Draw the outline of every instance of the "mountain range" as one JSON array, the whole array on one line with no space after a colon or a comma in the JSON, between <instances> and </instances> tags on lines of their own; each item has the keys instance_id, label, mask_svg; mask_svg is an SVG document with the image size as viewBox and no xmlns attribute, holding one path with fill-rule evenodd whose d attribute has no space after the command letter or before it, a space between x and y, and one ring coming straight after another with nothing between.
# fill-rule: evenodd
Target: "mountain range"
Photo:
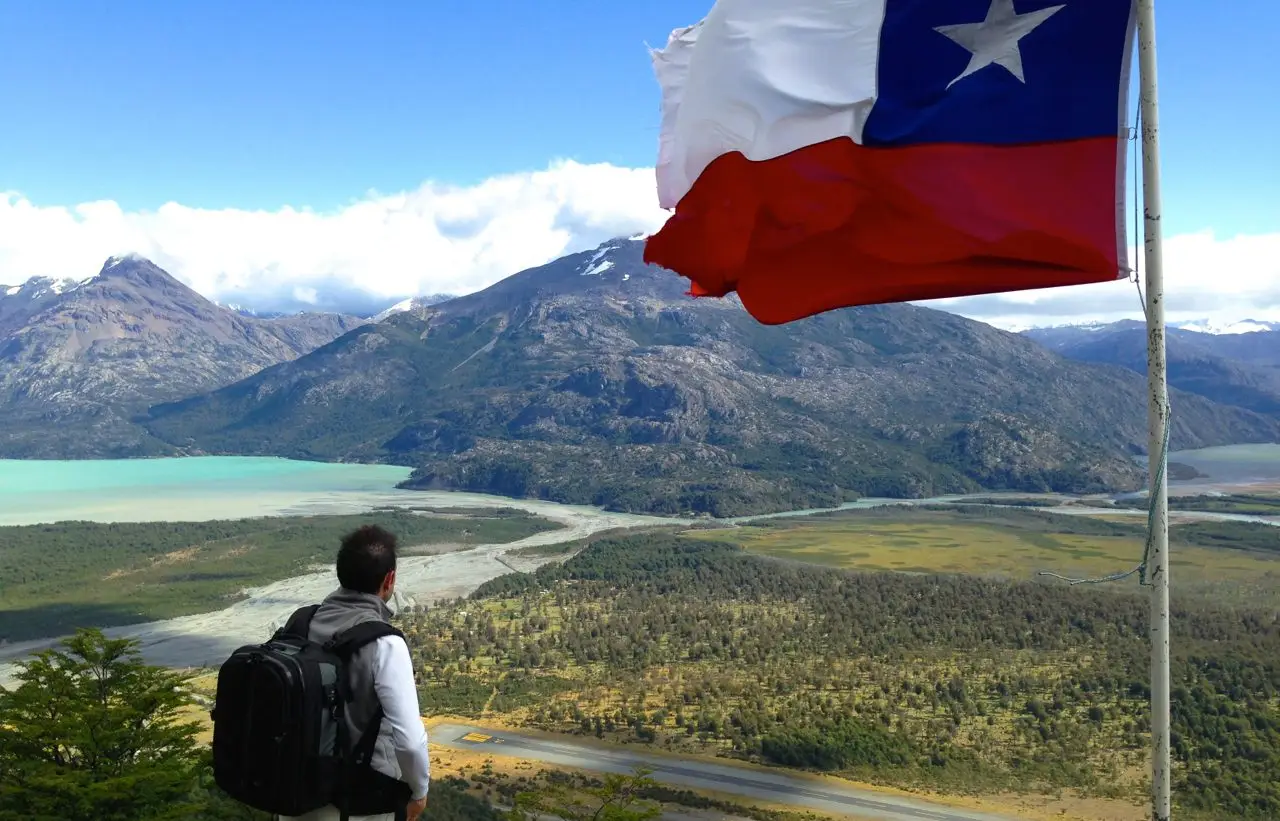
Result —
<instances>
[{"instance_id":1,"label":"mountain range","mask_svg":"<svg viewBox=\"0 0 1280 821\"><path fill-rule=\"evenodd\" d=\"M35 278L20 286L0 287L0 414L6 423L0 429L0 456L15 458L125 457L177 453L176 448L149 435L133 418L152 404L215 389L312 350L359 325L362 319L334 314L308 314L262 319L214 304L146 260L134 256L109 259L97 275L77 282Z\"/></svg>"},{"instance_id":2,"label":"mountain range","mask_svg":"<svg viewBox=\"0 0 1280 821\"><path fill-rule=\"evenodd\" d=\"M690 299L680 276L642 263L642 242L621 239L514 275L474 295L410 299L368 321L343 315L303 314L265 318L213 304L143 258L112 258L97 276L76 283L36 280L0 292L0 457L88 458L180 454L234 454L390 462L414 467L410 486L469 490L650 512L728 515L835 504L859 496L919 496L984 489L1079 492L1138 488L1146 436L1144 380L1129 367L1067 359L1045 346L1075 349L1065 336L1028 338L940 311L907 305L874 306L834 312L776 328L757 324L735 299ZM1176 390L1175 448L1280 440L1280 421L1265 412Z\"/></svg>"},{"instance_id":3,"label":"mountain range","mask_svg":"<svg viewBox=\"0 0 1280 821\"><path fill-rule=\"evenodd\" d=\"M1205 322L1186 323L1181 327L1170 327L1167 333L1168 377L1172 386L1217 402L1240 407L1280 418L1280 325L1249 320L1222 329ZM1135 320L1101 325L1069 326L1024 331L1026 336L1071 359L1087 362L1117 365L1140 374L1146 374L1147 338L1145 325Z\"/></svg>"},{"instance_id":4,"label":"mountain range","mask_svg":"<svg viewBox=\"0 0 1280 821\"><path fill-rule=\"evenodd\" d=\"M876 306L835 312L777 328L758 325L735 300L689 299L680 277L642 262L642 242L617 240L507 278L484 291L435 304L417 304L353 331L309 354L212 392L152 407L146 425L150 435L192 453L270 454L315 459L390 461L415 467L412 486L472 490L654 512L698 511L719 515L832 504L860 495L913 496L987 489L1086 491L1139 486L1143 476L1133 457L1146 449L1145 388L1141 377L1123 368L1071 362L1027 338L943 312L907 305ZM1280 439L1280 423L1261 414L1181 393L1173 438L1179 448Z\"/></svg>"}]
</instances>

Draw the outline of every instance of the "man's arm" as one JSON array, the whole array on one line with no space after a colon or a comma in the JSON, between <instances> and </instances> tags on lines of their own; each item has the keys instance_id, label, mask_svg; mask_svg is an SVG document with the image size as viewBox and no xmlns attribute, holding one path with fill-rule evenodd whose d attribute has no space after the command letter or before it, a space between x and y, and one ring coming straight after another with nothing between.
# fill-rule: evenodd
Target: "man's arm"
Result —
<instances>
[{"instance_id":1,"label":"man's arm","mask_svg":"<svg viewBox=\"0 0 1280 821\"><path fill-rule=\"evenodd\" d=\"M384 719L390 727L403 780L410 786L412 798L417 801L427 795L430 775L430 764L426 731L421 718L411 659L407 644L397 636L386 636L377 640L374 676L374 685L385 715Z\"/></svg>"}]
</instances>

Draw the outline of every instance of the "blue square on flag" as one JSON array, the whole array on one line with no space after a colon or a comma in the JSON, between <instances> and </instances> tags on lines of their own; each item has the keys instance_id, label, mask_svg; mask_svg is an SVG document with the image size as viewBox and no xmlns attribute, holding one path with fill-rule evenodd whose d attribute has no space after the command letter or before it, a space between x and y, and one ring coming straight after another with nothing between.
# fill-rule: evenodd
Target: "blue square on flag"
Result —
<instances>
[{"instance_id":1,"label":"blue square on flag","mask_svg":"<svg viewBox=\"0 0 1280 821\"><path fill-rule=\"evenodd\" d=\"M880 36L877 96L864 133L866 145L898 145L934 142L1014 144L1115 136L1125 130L1131 4L1122 0L1072 0L1066 3L1035 0L889 0Z\"/></svg>"}]
</instances>

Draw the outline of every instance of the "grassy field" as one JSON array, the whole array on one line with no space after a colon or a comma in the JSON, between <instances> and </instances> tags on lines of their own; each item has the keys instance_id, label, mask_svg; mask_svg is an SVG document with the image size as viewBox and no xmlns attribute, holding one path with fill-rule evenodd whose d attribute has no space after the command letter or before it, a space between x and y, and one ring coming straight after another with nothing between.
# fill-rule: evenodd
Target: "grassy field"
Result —
<instances>
[{"instance_id":1,"label":"grassy field","mask_svg":"<svg viewBox=\"0 0 1280 821\"><path fill-rule=\"evenodd\" d=\"M114 626L209 611L233 602L245 588L289 577L314 565L332 563L342 535L364 523L378 523L397 533L403 552L428 551L432 545L461 549L470 545L511 542L559 525L521 512L485 513L475 517L382 511L366 515L271 518L207 522L104 524L83 522L0 528L0 640L16 641L61 633L77 626Z\"/></svg>"},{"instance_id":2,"label":"grassy field","mask_svg":"<svg viewBox=\"0 0 1280 821\"><path fill-rule=\"evenodd\" d=\"M1095 519L1016 510L892 508L841 513L803 519L774 520L730 529L689 531L685 537L733 542L751 553L845 569L929 573L953 573L1021 579L1035 578L1041 570L1072 577L1098 577L1134 567L1144 551L1144 522ZM1280 529L1224 523L1200 523L1174 526L1172 567L1180 591L1227 596L1232 600L1261 604L1280 602L1280 552L1267 552L1280 549ZM1241 549L1223 549L1213 535L1245 534L1247 540Z\"/></svg>"}]
</instances>

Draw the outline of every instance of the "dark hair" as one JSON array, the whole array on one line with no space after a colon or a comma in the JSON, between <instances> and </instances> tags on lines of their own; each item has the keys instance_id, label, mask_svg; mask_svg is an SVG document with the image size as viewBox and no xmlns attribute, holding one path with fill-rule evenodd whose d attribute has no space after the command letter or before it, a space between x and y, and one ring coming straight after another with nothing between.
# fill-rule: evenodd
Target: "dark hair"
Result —
<instances>
[{"instance_id":1,"label":"dark hair","mask_svg":"<svg viewBox=\"0 0 1280 821\"><path fill-rule=\"evenodd\" d=\"M396 556L397 540L393 534L376 525L364 525L343 538L336 563L338 580L342 587L367 594L377 594L386 576L396 568Z\"/></svg>"}]
</instances>

